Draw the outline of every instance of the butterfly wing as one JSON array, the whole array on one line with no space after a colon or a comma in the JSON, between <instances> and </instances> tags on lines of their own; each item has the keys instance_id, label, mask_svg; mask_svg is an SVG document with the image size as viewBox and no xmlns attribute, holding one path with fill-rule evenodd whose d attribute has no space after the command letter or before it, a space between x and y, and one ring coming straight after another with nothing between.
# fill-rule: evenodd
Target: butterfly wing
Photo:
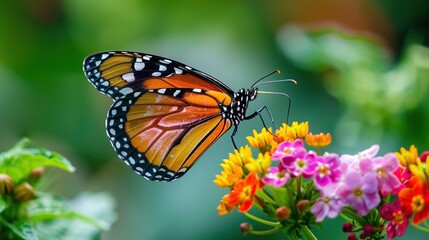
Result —
<instances>
[{"instance_id":1,"label":"butterfly wing","mask_svg":"<svg viewBox=\"0 0 429 240\"><path fill-rule=\"evenodd\" d=\"M230 120L222 116L222 110L221 106L230 104L233 92L226 85L204 73L172 60L156 56L139 53L116 52L94 54L84 60L84 71L89 81L101 92L113 98L114 102L108 113L106 121L106 130L111 142L119 157L132 167L134 171L148 179L155 180L171 181L183 175L214 142L230 128L231 124Z\"/></svg>"}]
</instances>

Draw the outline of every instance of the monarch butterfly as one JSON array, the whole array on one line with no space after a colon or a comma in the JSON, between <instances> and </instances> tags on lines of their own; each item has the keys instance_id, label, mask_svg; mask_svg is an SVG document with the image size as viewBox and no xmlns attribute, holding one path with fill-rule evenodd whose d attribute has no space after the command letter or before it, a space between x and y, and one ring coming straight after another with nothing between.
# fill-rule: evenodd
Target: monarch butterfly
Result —
<instances>
[{"instance_id":1,"label":"monarch butterfly","mask_svg":"<svg viewBox=\"0 0 429 240\"><path fill-rule=\"evenodd\" d=\"M119 157L138 174L149 180L158 181L172 181L184 175L207 149L229 129L234 126L231 138L237 133L237 127L241 121L253 118L265 109L271 115L265 106L251 114L246 116L246 112L249 102L255 99L258 93L258 89L255 84L249 89L241 89L236 93L222 82L207 74L181 63L167 58L138 52L112 51L93 54L84 59L83 69L87 79L98 91L111 97L114 101L108 112L106 123L106 131L112 145Z\"/></svg>"}]
</instances>

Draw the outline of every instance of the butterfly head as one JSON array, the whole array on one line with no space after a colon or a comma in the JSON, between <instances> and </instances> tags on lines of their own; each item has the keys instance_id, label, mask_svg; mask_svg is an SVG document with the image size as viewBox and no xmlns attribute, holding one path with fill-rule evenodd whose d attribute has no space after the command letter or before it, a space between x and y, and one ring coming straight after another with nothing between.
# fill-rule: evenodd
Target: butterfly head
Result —
<instances>
[{"instance_id":1,"label":"butterfly head","mask_svg":"<svg viewBox=\"0 0 429 240\"><path fill-rule=\"evenodd\" d=\"M246 91L246 95L248 96L249 100L254 100L256 97L258 93L258 88L251 88L247 90Z\"/></svg>"}]
</instances>

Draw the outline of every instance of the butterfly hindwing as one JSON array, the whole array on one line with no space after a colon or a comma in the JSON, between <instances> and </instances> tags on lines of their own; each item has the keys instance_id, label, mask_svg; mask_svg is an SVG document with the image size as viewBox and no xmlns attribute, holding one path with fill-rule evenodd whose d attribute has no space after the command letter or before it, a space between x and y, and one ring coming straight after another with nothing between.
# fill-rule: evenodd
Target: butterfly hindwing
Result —
<instances>
[{"instance_id":1,"label":"butterfly hindwing","mask_svg":"<svg viewBox=\"0 0 429 240\"><path fill-rule=\"evenodd\" d=\"M198 98L195 94L201 95L200 98L213 98L201 93L196 93L191 89L182 89L180 94L177 94L177 89L163 89L151 91L137 91L114 102L109 112L106 122L106 129L112 145L120 157L139 174L151 180L171 181L183 175L207 149L211 145L225 132L231 127L230 121L222 118L220 109L214 104L201 105L185 100L191 96Z\"/></svg>"}]
</instances>

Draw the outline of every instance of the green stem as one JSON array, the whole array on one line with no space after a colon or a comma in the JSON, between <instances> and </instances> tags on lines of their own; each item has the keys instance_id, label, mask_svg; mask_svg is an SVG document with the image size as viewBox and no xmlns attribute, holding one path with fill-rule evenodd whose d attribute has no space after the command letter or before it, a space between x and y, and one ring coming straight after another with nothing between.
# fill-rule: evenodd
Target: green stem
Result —
<instances>
[{"instance_id":1,"label":"green stem","mask_svg":"<svg viewBox=\"0 0 429 240\"><path fill-rule=\"evenodd\" d=\"M280 224L275 227L275 228L267 230L255 231L257 230L250 230L248 233L255 235L267 235L275 233L281 230L282 228L283 230L283 226L280 225Z\"/></svg>"},{"instance_id":2,"label":"green stem","mask_svg":"<svg viewBox=\"0 0 429 240\"><path fill-rule=\"evenodd\" d=\"M280 226L282 225L278 222L274 222L263 219L255 216L247 212L244 212L244 215L250 219L251 219L262 224L275 227Z\"/></svg>"},{"instance_id":3,"label":"green stem","mask_svg":"<svg viewBox=\"0 0 429 240\"><path fill-rule=\"evenodd\" d=\"M301 225L301 228L300 228L302 235L306 238L304 239L311 240L317 240L317 239L313 233L311 231L307 225Z\"/></svg>"},{"instance_id":4,"label":"green stem","mask_svg":"<svg viewBox=\"0 0 429 240\"><path fill-rule=\"evenodd\" d=\"M299 175L296 182L297 188L297 193L298 199L301 199L302 197L301 185L302 181L302 175Z\"/></svg>"},{"instance_id":5,"label":"green stem","mask_svg":"<svg viewBox=\"0 0 429 240\"><path fill-rule=\"evenodd\" d=\"M289 233L288 235L288 239L293 240L300 240L300 238L297 234L296 231L293 230L288 232Z\"/></svg>"},{"instance_id":6,"label":"green stem","mask_svg":"<svg viewBox=\"0 0 429 240\"><path fill-rule=\"evenodd\" d=\"M353 219L344 214L345 213L340 212L339 215L339 216L348 222L353 222Z\"/></svg>"},{"instance_id":7,"label":"green stem","mask_svg":"<svg viewBox=\"0 0 429 240\"><path fill-rule=\"evenodd\" d=\"M421 231L428 232L429 234L429 228L426 228L422 226L415 224L413 224L411 225Z\"/></svg>"}]
</instances>

